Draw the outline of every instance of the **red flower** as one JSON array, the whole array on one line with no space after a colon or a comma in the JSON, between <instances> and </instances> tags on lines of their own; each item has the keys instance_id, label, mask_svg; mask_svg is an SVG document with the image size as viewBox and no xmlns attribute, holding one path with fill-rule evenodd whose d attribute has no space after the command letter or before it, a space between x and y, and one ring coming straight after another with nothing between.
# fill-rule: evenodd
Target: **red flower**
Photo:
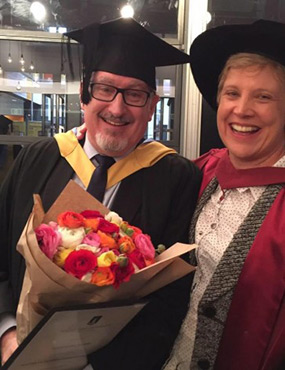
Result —
<instances>
[{"instance_id":1,"label":"red flower","mask_svg":"<svg viewBox=\"0 0 285 370\"><path fill-rule=\"evenodd\" d=\"M115 276L115 280L113 284L113 285L116 289L119 288L119 287L122 282L127 282L129 281L131 276L135 271L133 264L129 261L128 261L127 265L123 267L120 267L117 263L113 263L110 268L113 272Z\"/></svg>"},{"instance_id":2,"label":"red flower","mask_svg":"<svg viewBox=\"0 0 285 370\"><path fill-rule=\"evenodd\" d=\"M71 252L68 256L65 261L64 266L65 271L71 274L80 279L87 273L93 270L97 265L97 259L95 255L91 251L82 249L80 250Z\"/></svg>"},{"instance_id":3,"label":"red flower","mask_svg":"<svg viewBox=\"0 0 285 370\"><path fill-rule=\"evenodd\" d=\"M102 232L111 234L114 233L118 233L119 231L119 226L115 224L111 223L103 218L100 218L99 224L98 226L98 230L102 231Z\"/></svg>"},{"instance_id":4,"label":"red flower","mask_svg":"<svg viewBox=\"0 0 285 370\"><path fill-rule=\"evenodd\" d=\"M132 253L128 254L129 259L140 269L146 267L146 263L144 257L138 249L135 249Z\"/></svg>"},{"instance_id":5,"label":"red flower","mask_svg":"<svg viewBox=\"0 0 285 370\"><path fill-rule=\"evenodd\" d=\"M91 219L96 218L104 218L104 217L99 211L93 210L86 210L80 213L84 218L88 219L93 218Z\"/></svg>"},{"instance_id":6,"label":"red flower","mask_svg":"<svg viewBox=\"0 0 285 370\"><path fill-rule=\"evenodd\" d=\"M81 214L71 211L67 211L58 215L58 218L57 218L59 226L71 228L78 228L84 226L84 218Z\"/></svg>"},{"instance_id":7,"label":"red flower","mask_svg":"<svg viewBox=\"0 0 285 370\"><path fill-rule=\"evenodd\" d=\"M135 226L131 226L131 227L134 231L134 233L132 235L132 239L134 239L138 234L142 234L142 230L139 228Z\"/></svg>"}]
</instances>

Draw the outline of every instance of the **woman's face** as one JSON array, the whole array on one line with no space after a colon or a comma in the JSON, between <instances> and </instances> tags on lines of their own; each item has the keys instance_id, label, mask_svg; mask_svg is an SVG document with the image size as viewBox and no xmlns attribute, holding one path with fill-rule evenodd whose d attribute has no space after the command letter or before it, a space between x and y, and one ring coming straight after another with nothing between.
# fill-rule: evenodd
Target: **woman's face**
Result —
<instances>
[{"instance_id":1,"label":"woman's face","mask_svg":"<svg viewBox=\"0 0 285 370\"><path fill-rule=\"evenodd\" d=\"M272 166L277 160L283 156L285 145L285 88L277 77L274 67L268 65L262 68L258 66L254 66L242 68L231 68L228 73L221 91L217 115L218 131L223 142L228 149L231 161L235 168L248 168L266 166Z\"/></svg>"}]
</instances>

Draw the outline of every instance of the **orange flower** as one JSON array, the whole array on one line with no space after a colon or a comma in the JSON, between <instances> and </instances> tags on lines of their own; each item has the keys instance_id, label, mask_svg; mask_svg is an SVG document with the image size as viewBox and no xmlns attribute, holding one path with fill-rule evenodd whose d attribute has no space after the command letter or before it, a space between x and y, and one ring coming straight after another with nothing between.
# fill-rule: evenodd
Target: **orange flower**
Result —
<instances>
[{"instance_id":1,"label":"orange flower","mask_svg":"<svg viewBox=\"0 0 285 370\"><path fill-rule=\"evenodd\" d=\"M101 243L101 247L103 248L105 247L111 249L117 249L118 247L118 246L115 240L109 235L105 233L98 230L97 234L100 236Z\"/></svg>"},{"instance_id":2,"label":"orange flower","mask_svg":"<svg viewBox=\"0 0 285 370\"><path fill-rule=\"evenodd\" d=\"M96 218L84 218L84 227L86 228L90 228L94 231L96 232L97 231L100 220L100 218L98 217Z\"/></svg>"},{"instance_id":3,"label":"orange flower","mask_svg":"<svg viewBox=\"0 0 285 370\"><path fill-rule=\"evenodd\" d=\"M91 279L91 283L96 285L99 286L111 285L113 284L115 280L115 276L110 267L98 267L92 275Z\"/></svg>"},{"instance_id":4,"label":"orange flower","mask_svg":"<svg viewBox=\"0 0 285 370\"><path fill-rule=\"evenodd\" d=\"M123 236L125 237L120 237L118 243L119 249L121 253L130 253L135 249L135 245L132 240L129 236Z\"/></svg>"},{"instance_id":5,"label":"orange flower","mask_svg":"<svg viewBox=\"0 0 285 370\"><path fill-rule=\"evenodd\" d=\"M83 226L84 224L84 220L83 216L78 213L71 211L67 211L58 215L57 221L58 221L59 226L63 227L74 228L78 228Z\"/></svg>"}]
</instances>

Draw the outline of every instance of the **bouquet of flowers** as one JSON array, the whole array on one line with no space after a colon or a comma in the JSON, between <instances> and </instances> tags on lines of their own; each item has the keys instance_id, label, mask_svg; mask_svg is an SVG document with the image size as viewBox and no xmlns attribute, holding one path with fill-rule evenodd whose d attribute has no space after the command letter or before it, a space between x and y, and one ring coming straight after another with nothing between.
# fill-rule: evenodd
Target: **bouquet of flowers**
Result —
<instances>
[{"instance_id":1,"label":"bouquet of flowers","mask_svg":"<svg viewBox=\"0 0 285 370\"><path fill-rule=\"evenodd\" d=\"M99 286L113 285L117 289L121 283L129 281L133 273L154 263L155 253L155 249L149 236L136 227L123 220L116 212L110 212L104 216L98 211L94 210L85 210L79 213L71 211L66 211L58 215L57 222L51 221L47 224L42 224L35 229L35 233L40 247L44 254L63 270L81 280ZM159 252L164 249L160 245Z\"/></svg>"},{"instance_id":2,"label":"bouquet of flowers","mask_svg":"<svg viewBox=\"0 0 285 370\"><path fill-rule=\"evenodd\" d=\"M192 271L195 268L178 257L196 246L178 243L157 256L154 248L149 237L136 227L130 225L116 214L110 211L73 181L70 181L46 214L42 207L40 197L36 195L34 208L27 222L17 246L17 250L25 258L26 270L17 311L17 334L19 344L44 316L54 307L70 305L108 302L129 299L141 298L168 284Z\"/></svg>"}]
</instances>

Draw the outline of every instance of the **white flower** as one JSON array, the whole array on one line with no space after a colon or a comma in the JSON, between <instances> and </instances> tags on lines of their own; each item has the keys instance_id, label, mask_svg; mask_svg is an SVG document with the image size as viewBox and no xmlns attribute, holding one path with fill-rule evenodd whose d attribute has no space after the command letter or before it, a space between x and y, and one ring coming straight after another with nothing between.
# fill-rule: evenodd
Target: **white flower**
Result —
<instances>
[{"instance_id":1,"label":"white flower","mask_svg":"<svg viewBox=\"0 0 285 370\"><path fill-rule=\"evenodd\" d=\"M82 227L72 229L65 227L59 227L58 230L62 236L62 240L61 245L65 248L76 248L82 241L85 236L85 229Z\"/></svg>"},{"instance_id":2,"label":"white flower","mask_svg":"<svg viewBox=\"0 0 285 370\"><path fill-rule=\"evenodd\" d=\"M88 250L94 253L94 254L98 253L101 249L101 248L88 245L89 244L80 244L74 249L78 250L85 249L83 250Z\"/></svg>"},{"instance_id":3,"label":"white flower","mask_svg":"<svg viewBox=\"0 0 285 370\"><path fill-rule=\"evenodd\" d=\"M123 220L116 212L110 211L106 216L105 214L105 219L108 221L117 225L120 226L123 221Z\"/></svg>"}]
</instances>

